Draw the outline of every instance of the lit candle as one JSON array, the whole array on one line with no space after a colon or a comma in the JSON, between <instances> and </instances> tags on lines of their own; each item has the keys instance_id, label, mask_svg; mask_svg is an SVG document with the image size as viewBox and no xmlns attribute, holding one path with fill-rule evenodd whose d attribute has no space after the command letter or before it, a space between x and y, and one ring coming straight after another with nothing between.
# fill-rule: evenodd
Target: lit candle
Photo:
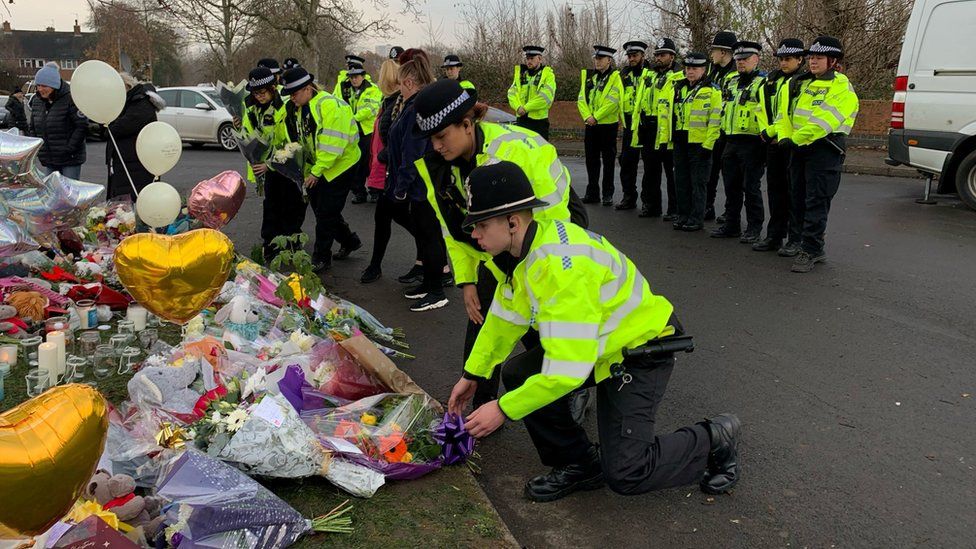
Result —
<instances>
[{"instance_id":1,"label":"lit candle","mask_svg":"<svg viewBox=\"0 0 976 549\"><path fill-rule=\"evenodd\" d=\"M57 367L52 372L52 379L56 379L65 373L66 366L66 340L64 332L58 331L52 331L47 334L47 342L56 344L57 351ZM52 386L56 383L52 381Z\"/></svg>"},{"instance_id":2,"label":"lit candle","mask_svg":"<svg viewBox=\"0 0 976 549\"><path fill-rule=\"evenodd\" d=\"M50 373L50 386L56 385L58 377L57 369L58 367L58 347L56 343L50 342L44 342L39 345L38 350L38 368L45 369Z\"/></svg>"},{"instance_id":3,"label":"lit candle","mask_svg":"<svg viewBox=\"0 0 976 549\"><path fill-rule=\"evenodd\" d=\"M17 364L18 345L5 345L0 347L0 363L5 362L9 364Z\"/></svg>"},{"instance_id":4,"label":"lit candle","mask_svg":"<svg viewBox=\"0 0 976 549\"><path fill-rule=\"evenodd\" d=\"M147 310L140 305L132 304L127 308L127 320L133 322L135 331L139 332L146 328L147 320Z\"/></svg>"}]
</instances>

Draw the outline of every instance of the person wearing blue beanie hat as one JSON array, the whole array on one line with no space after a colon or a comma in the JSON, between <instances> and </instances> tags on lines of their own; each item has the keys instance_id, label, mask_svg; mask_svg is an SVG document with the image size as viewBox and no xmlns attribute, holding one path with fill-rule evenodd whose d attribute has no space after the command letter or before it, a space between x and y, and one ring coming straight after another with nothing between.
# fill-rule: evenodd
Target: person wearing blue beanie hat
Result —
<instances>
[{"instance_id":1,"label":"person wearing blue beanie hat","mask_svg":"<svg viewBox=\"0 0 976 549\"><path fill-rule=\"evenodd\" d=\"M50 62L45 64L42 68L38 70L35 76L35 85L40 86L46 86L55 89L60 89L62 82L58 65L52 62Z\"/></svg>"},{"instance_id":2,"label":"person wearing blue beanie hat","mask_svg":"<svg viewBox=\"0 0 976 549\"><path fill-rule=\"evenodd\" d=\"M80 177L81 166L86 160L86 140L89 120L79 111L72 99L69 84L61 79L59 66L55 63L47 63L36 73L34 81L37 87L37 93L31 100L31 117L29 123L29 135L43 138L44 142L38 154L38 160L47 174L56 171L67 177L76 179Z\"/></svg>"}]
</instances>

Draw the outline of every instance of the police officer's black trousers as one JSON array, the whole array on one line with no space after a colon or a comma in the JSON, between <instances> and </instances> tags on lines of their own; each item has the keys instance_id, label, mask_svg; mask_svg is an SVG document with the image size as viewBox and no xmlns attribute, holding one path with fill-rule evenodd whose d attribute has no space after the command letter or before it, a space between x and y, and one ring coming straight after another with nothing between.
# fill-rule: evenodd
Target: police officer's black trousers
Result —
<instances>
[{"instance_id":1,"label":"police officer's black trousers","mask_svg":"<svg viewBox=\"0 0 976 549\"><path fill-rule=\"evenodd\" d=\"M618 123L598 124L591 126L586 126L584 134L585 161L588 180L585 196L598 199L601 195L600 177L602 168L602 201L607 202L612 200L614 192L614 177Z\"/></svg>"},{"instance_id":2,"label":"police officer's black trousers","mask_svg":"<svg viewBox=\"0 0 976 549\"><path fill-rule=\"evenodd\" d=\"M725 137L723 136L716 141L712 150L712 161L710 175L707 183L706 208L710 208L714 209L714 204L717 193L717 189L718 181L722 171L722 159L725 147Z\"/></svg>"},{"instance_id":3,"label":"police officer's black trousers","mask_svg":"<svg viewBox=\"0 0 976 549\"><path fill-rule=\"evenodd\" d=\"M674 214L677 209L677 201L675 190L673 155L667 147L654 148L657 128L653 118L642 119L638 128L640 148L629 148L643 163L644 168L641 184L640 198L643 205L652 215L659 215L662 211L661 174L666 178L667 205L667 214ZM631 137L631 130L624 128L623 147L620 159L621 169L620 173L621 185L625 201L631 197L637 198L636 182L637 158L626 160L633 163L633 177L629 177L625 172L625 157Z\"/></svg>"},{"instance_id":4,"label":"police officer's black trousers","mask_svg":"<svg viewBox=\"0 0 976 549\"><path fill-rule=\"evenodd\" d=\"M791 205L789 174L789 152L776 144L768 144L767 149L767 167L766 171L767 191L767 203L769 211L769 218L766 231L766 237L777 240L787 239L788 229L790 222L790 203Z\"/></svg>"},{"instance_id":5,"label":"police officer's black trousers","mask_svg":"<svg viewBox=\"0 0 976 549\"><path fill-rule=\"evenodd\" d=\"M538 120L529 118L528 116L517 117L516 125L533 131L541 135L544 139L549 140L549 135L550 123L548 118Z\"/></svg>"},{"instance_id":6,"label":"police officer's black trousers","mask_svg":"<svg viewBox=\"0 0 976 549\"><path fill-rule=\"evenodd\" d=\"M805 191L805 196L801 240L802 250L812 255L822 254L824 250L824 238L831 201L838 190L846 151L846 139L843 135L834 134L807 146L794 148L791 158L791 181L798 181L797 189L802 186Z\"/></svg>"},{"instance_id":7,"label":"police officer's black trousers","mask_svg":"<svg viewBox=\"0 0 976 549\"><path fill-rule=\"evenodd\" d=\"M597 384L592 374L582 387L597 386L598 431L604 476L611 490L623 494L634 494L695 483L703 477L710 449L710 439L707 429L701 424L691 425L665 435L655 435L656 413L665 393L674 365L674 357L656 361L648 358L624 359L623 367L634 378L621 387L621 381L611 377ZM584 462L591 444L583 427L575 423L570 412L570 398L566 396L526 416L523 420L544 465L558 467ZM510 391L520 386L531 376L541 371L544 352L540 344L504 363L502 374L506 389Z\"/></svg>"},{"instance_id":8,"label":"police officer's black trousers","mask_svg":"<svg viewBox=\"0 0 976 549\"><path fill-rule=\"evenodd\" d=\"M744 135L726 136L722 171L725 194L725 226L737 231L741 229L741 213L744 201L747 221L747 232L759 233L762 229L764 220L764 211L761 182L765 170L766 146L758 136Z\"/></svg>"},{"instance_id":9,"label":"police officer's black trousers","mask_svg":"<svg viewBox=\"0 0 976 549\"><path fill-rule=\"evenodd\" d=\"M350 188L356 176L356 170L354 165L329 182L324 176L320 177L316 185L308 190L309 201L312 207L316 220L315 239L313 257L313 261L331 264L333 243L337 241L342 245L348 245L354 243L358 238L343 218L342 213Z\"/></svg>"},{"instance_id":10,"label":"police officer's black trousers","mask_svg":"<svg viewBox=\"0 0 976 549\"><path fill-rule=\"evenodd\" d=\"M279 250L270 244L274 238L280 236L290 236L302 232L302 226L305 219L307 207L303 197L300 185L274 171L268 170L265 175L263 210L261 231L265 260L269 261L275 257Z\"/></svg>"},{"instance_id":11,"label":"police officer's black trousers","mask_svg":"<svg viewBox=\"0 0 976 549\"><path fill-rule=\"evenodd\" d=\"M621 202L625 204L636 204L638 195L636 187L638 164L641 158L641 148L631 146L632 136L633 132L629 126L629 121L623 125L621 153L619 157L621 189L623 194ZM642 183L646 191L647 177L647 166L645 163L645 171Z\"/></svg>"},{"instance_id":12,"label":"police officer's black trousers","mask_svg":"<svg viewBox=\"0 0 976 549\"><path fill-rule=\"evenodd\" d=\"M687 224L702 224L706 205L706 187L712 163L712 152L706 149L700 144L689 144L687 131L676 131L673 137L674 151L675 190L677 207L675 214Z\"/></svg>"},{"instance_id":13,"label":"police officer's black trousers","mask_svg":"<svg viewBox=\"0 0 976 549\"><path fill-rule=\"evenodd\" d=\"M429 201L425 200L416 201L412 200L410 204L410 216L419 256L423 264L424 275L422 285L426 291L436 294L443 293L442 281L443 277L443 269L447 262L446 250L438 219Z\"/></svg>"}]
</instances>

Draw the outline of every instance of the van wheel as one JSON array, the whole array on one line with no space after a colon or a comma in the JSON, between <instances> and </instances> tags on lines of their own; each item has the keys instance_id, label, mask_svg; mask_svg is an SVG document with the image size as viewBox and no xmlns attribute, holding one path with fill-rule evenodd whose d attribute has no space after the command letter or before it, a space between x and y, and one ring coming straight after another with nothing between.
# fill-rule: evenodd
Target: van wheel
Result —
<instances>
[{"instance_id":1,"label":"van wheel","mask_svg":"<svg viewBox=\"0 0 976 549\"><path fill-rule=\"evenodd\" d=\"M956 183L957 191L962 201L970 208L976 210L976 151L972 151L963 159L958 168L956 175Z\"/></svg>"}]
</instances>

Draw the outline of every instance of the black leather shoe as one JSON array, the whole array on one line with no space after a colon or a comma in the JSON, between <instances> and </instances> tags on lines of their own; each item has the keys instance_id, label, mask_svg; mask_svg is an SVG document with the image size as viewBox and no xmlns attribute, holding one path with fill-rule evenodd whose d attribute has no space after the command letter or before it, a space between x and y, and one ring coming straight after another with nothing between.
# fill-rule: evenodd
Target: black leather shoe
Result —
<instances>
[{"instance_id":1,"label":"black leather shoe","mask_svg":"<svg viewBox=\"0 0 976 549\"><path fill-rule=\"evenodd\" d=\"M704 218L702 218L706 221L710 221L715 219L715 211L713 207L707 207L704 214Z\"/></svg>"},{"instance_id":2,"label":"black leather shoe","mask_svg":"<svg viewBox=\"0 0 976 549\"><path fill-rule=\"evenodd\" d=\"M347 244L341 246L339 250L333 254L333 258L339 260L348 258L351 253L361 248L362 244L361 240L357 237L354 236L354 240Z\"/></svg>"},{"instance_id":3,"label":"black leather shoe","mask_svg":"<svg viewBox=\"0 0 976 549\"><path fill-rule=\"evenodd\" d=\"M666 222L670 222L674 220L676 216L675 215L670 213L667 213L662 216L662 221Z\"/></svg>"},{"instance_id":4,"label":"black leather shoe","mask_svg":"<svg viewBox=\"0 0 976 549\"><path fill-rule=\"evenodd\" d=\"M612 199L604 199L606 200L602 200L602 205L605 206L613 206L613 202Z\"/></svg>"},{"instance_id":5,"label":"black leather shoe","mask_svg":"<svg viewBox=\"0 0 976 549\"><path fill-rule=\"evenodd\" d=\"M647 218L659 217L662 214L659 212L655 212L651 210L646 206L642 206L642 207L638 217Z\"/></svg>"},{"instance_id":6,"label":"black leather shoe","mask_svg":"<svg viewBox=\"0 0 976 549\"><path fill-rule=\"evenodd\" d=\"M753 244L752 247L753 251L777 251L781 247L782 243L782 239L770 238L768 237L764 239Z\"/></svg>"},{"instance_id":7,"label":"black leather shoe","mask_svg":"<svg viewBox=\"0 0 976 549\"><path fill-rule=\"evenodd\" d=\"M815 264L823 262L826 260L826 255L822 252L812 254L808 252L801 250L795 258L791 268L791 272L802 273L806 273L811 272L814 268Z\"/></svg>"},{"instance_id":8,"label":"black leather shoe","mask_svg":"<svg viewBox=\"0 0 976 549\"><path fill-rule=\"evenodd\" d=\"M363 271L360 281L363 284L368 284L376 281L380 279L382 275L381 268L370 265Z\"/></svg>"},{"instance_id":9,"label":"black leather shoe","mask_svg":"<svg viewBox=\"0 0 976 549\"><path fill-rule=\"evenodd\" d=\"M361 194L354 194L354 195L351 201L352 204L361 204L366 202L367 201L367 197L365 193Z\"/></svg>"},{"instance_id":10,"label":"black leather shoe","mask_svg":"<svg viewBox=\"0 0 976 549\"><path fill-rule=\"evenodd\" d=\"M525 486L525 494L528 499L538 502L549 502L557 500L569 495L576 491L597 489L604 485L604 479L598 449L592 446L589 455L585 463L553 468L549 473L532 478Z\"/></svg>"},{"instance_id":11,"label":"black leather shoe","mask_svg":"<svg viewBox=\"0 0 976 549\"><path fill-rule=\"evenodd\" d=\"M749 244L753 244L759 241L761 237L760 231L751 231L747 230L739 239L740 243Z\"/></svg>"},{"instance_id":12,"label":"black leather shoe","mask_svg":"<svg viewBox=\"0 0 976 549\"><path fill-rule=\"evenodd\" d=\"M313 261L312 265L312 269L315 273L319 274L323 273L327 271L331 268L331 261L327 261L317 260L318 261Z\"/></svg>"},{"instance_id":13,"label":"black leather shoe","mask_svg":"<svg viewBox=\"0 0 976 549\"><path fill-rule=\"evenodd\" d=\"M731 489L740 479L740 465L738 461L737 444L741 423L736 415L727 413L715 417L708 420L703 424L709 433L711 444L706 473L699 486L703 492L714 495L724 493Z\"/></svg>"},{"instance_id":14,"label":"black leather shoe","mask_svg":"<svg viewBox=\"0 0 976 549\"><path fill-rule=\"evenodd\" d=\"M704 225L700 223L688 223L681 225L680 230L687 232L695 232L700 231L704 229Z\"/></svg>"},{"instance_id":15,"label":"black leather shoe","mask_svg":"<svg viewBox=\"0 0 976 549\"><path fill-rule=\"evenodd\" d=\"M398 282L405 284L412 284L418 282L422 279L423 275L423 266L421 265L414 264L408 272L402 275L397 278Z\"/></svg>"},{"instance_id":16,"label":"black leather shoe","mask_svg":"<svg viewBox=\"0 0 976 549\"><path fill-rule=\"evenodd\" d=\"M778 256L785 257L794 257L798 255L800 251L801 247L799 242L788 242L776 252Z\"/></svg>"},{"instance_id":17,"label":"black leather shoe","mask_svg":"<svg viewBox=\"0 0 976 549\"><path fill-rule=\"evenodd\" d=\"M724 225L717 229L713 230L710 235L713 238L737 238L741 235L741 231Z\"/></svg>"},{"instance_id":18,"label":"black leather shoe","mask_svg":"<svg viewBox=\"0 0 976 549\"><path fill-rule=\"evenodd\" d=\"M626 200L626 199L618 203L614 208L619 211L624 210L629 210L636 209L636 201Z\"/></svg>"},{"instance_id":19,"label":"black leather shoe","mask_svg":"<svg viewBox=\"0 0 976 549\"><path fill-rule=\"evenodd\" d=\"M585 204L590 204L599 202L599 199L596 197L586 195L580 200Z\"/></svg>"}]
</instances>

